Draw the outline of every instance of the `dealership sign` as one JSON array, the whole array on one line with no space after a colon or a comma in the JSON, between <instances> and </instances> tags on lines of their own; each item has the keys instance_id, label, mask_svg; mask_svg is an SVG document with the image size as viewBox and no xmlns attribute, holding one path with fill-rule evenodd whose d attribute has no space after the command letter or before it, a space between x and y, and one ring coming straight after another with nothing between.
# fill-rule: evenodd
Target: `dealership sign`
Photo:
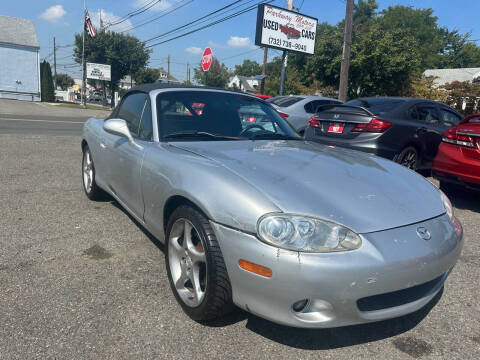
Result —
<instances>
[{"instance_id":1,"label":"dealership sign","mask_svg":"<svg viewBox=\"0 0 480 360\"><path fill-rule=\"evenodd\" d=\"M86 77L90 79L103 80L110 81L111 79L111 65L92 63L87 63L86 66Z\"/></svg>"},{"instance_id":2,"label":"dealership sign","mask_svg":"<svg viewBox=\"0 0 480 360\"><path fill-rule=\"evenodd\" d=\"M255 44L259 46L274 48L309 54L313 54L314 52L317 24L317 19L278 7L269 5L262 4L258 6L257 21Z\"/></svg>"}]
</instances>

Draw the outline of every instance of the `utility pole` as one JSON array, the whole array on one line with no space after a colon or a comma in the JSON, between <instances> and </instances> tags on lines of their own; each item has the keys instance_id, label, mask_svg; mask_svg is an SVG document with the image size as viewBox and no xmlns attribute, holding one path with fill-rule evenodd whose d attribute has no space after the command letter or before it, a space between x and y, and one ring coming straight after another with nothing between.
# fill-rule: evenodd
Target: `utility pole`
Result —
<instances>
[{"instance_id":1,"label":"utility pole","mask_svg":"<svg viewBox=\"0 0 480 360\"><path fill-rule=\"evenodd\" d=\"M186 66L187 70L186 77L186 84L189 85L190 85L190 74L189 63L187 62Z\"/></svg>"},{"instance_id":2,"label":"utility pole","mask_svg":"<svg viewBox=\"0 0 480 360\"><path fill-rule=\"evenodd\" d=\"M170 55L168 55L168 59L167 62L168 60L167 65L168 63L167 72L167 83L171 82L170 81Z\"/></svg>"},{"instance_id":3,"label":"utility pole","mask_svg":"<svg viewBox=\"0 0 480 360\"><path fill-rule=\"evenodd\" d=\"M266 65L268 53L268 48L266 47L264 47L264 53L262 69L262 75L265 76L266 70ZM265 77L263 77L263 79L261 81L261 94L264 94L265 81Z\"/></svg>"},{"instance_id":4,"label":"utility pole","mask_svg":"<svg viewBox=\"0 0 480 360\"><path fill-rule=\"evenodd\" d=\"M354 0L347 0L346 5L345 25L344 36L343 53L341 63L340 81L339 88L339 100L345 101L347 100L348 80L350 60L351 43L352 35L353 12L354 6Z\"/></svg>"},{"instance_id":5,"label":"utility pole","mask_svg":"<svg viewBox=\"0 0 480 360\"><path fill-rule=\"evenodd\" d=\"M280 84L279 95L283 95L284 88L285 78L286 69L288 61L288 51L284 49L282 56L282 66L281 71ZM293 6L293 0L287 0L287 6L288 10L292 10Z\"/></svg>"},{"instance_id":6,"label":"utility pole","mask_svg":"<svg viewBox=\"0 0 480 360\"><path fill-rule=\"evenodd\" d=\"M54 59L54 91L56 91L57 87L57 79L56 62L56 41L55 37L53 37L53 41Z\"/></svg>"},{"instance_id":7,"label":"utility pole","mask_svg":"<svg viewBox=\"0 0 480 360\"><path fill-rule=\"evenodd\" d=\"M102 9L99 9L99 14L100 28L101 32L104 28L104 24L102 18Z\"/></svg>"},{"instance_id":8,"label":"utility pole","mask_svg":"<svg viewBox=\"0 0 480 360\"><path fill-rule=\"evenodd\" d=\"M84 7L83 20L82 25L83 23L82 40L82 82L81 99L81 103L82 103L85 108L86 106L86 83L85 74L85 58L84 54L85 46L85 27L86 7L86 0L84 0Z\"/></svg>"}]
</instances>

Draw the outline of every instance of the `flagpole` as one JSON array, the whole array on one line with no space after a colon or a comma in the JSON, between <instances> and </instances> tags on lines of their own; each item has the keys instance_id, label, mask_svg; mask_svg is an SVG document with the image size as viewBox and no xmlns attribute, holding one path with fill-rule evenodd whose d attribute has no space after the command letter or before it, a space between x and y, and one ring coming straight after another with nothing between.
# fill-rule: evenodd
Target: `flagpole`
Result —
<instances>
[{"instance_id":1,"label":"flagpole","mask_svg":"<svg viewBox=\"0 0 480 360\"><path fill-rule=\"evenodd\" d=\"M86 90L85 71L85 58L84 54L85 46L85 27L86 7L86 0L84 0L84 6L83 21L82 42L82 85L81 98L81 102L86 108Z\"/></svg>"}]
</instances>

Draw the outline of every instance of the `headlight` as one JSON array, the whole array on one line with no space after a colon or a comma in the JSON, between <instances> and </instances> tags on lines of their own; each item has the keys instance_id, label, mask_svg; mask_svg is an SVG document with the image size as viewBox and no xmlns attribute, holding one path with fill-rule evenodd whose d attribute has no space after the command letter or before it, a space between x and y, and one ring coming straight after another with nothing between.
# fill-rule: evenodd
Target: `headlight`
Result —
<instances>
[{"instance_id":1,"label":"headlight","mask_svg":"<svg viewBox=\"0 0 480 360\"><path fill-rule=\"evenodd\" d=\"M452 205L450 201L446 195L440 190L441 197L446 213L451 221L453 222L454 220L454 210Z\"/></svg>"},{"instance_id":2,"label":"headlight","mask_svg":"<svg viewBox=\"0 0 480 360\"><path fill-rule=\"evenodd\" d=\"M263 216L258 223L257 229L260 239L272 245L282 248L296 251L309 252L328 252L354 250L360 247L362 242L360 236L344 226L328 221L309 217L279 214L273 215Z\"/></svg>"}]
</instances>

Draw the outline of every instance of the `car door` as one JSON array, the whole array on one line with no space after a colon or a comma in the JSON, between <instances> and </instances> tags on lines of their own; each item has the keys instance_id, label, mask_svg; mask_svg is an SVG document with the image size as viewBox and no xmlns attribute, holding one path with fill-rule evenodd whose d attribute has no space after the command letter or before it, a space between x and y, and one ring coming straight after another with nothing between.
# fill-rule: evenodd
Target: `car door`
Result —
<instances>
[{"instance_id":1,"label":"car door","mask_svg":"<svg viewBox=\"0 0 480 360\"><path fill-rule=\"evenodd\" d=\"M144 211L141 184L141 170L146 147L151 140L151 106L147 94L138 92L129 94L124 97L115 118L124 119L135 142L134 145L124 137L112 134L108 134L105 143L108 154L109 184L112 191L122 203L127 208L141 220ZM150 126L146 125L150 120Z\"/></svg>"},{"instance_id":2,"label":"car door","mask_svg":"<svg viewBox=\"0 0 480 360\"><path fill-rule=\"evenodd\" d=\"M435 103L425 102L416 105L415 108L417 116L418 126L416 131L419 139L424 145L424 150L423 159L428 162L432 161L436 154L439 145L441 141L444 129L444 125L442 123Z\"/></svg>"}]
</instances>

